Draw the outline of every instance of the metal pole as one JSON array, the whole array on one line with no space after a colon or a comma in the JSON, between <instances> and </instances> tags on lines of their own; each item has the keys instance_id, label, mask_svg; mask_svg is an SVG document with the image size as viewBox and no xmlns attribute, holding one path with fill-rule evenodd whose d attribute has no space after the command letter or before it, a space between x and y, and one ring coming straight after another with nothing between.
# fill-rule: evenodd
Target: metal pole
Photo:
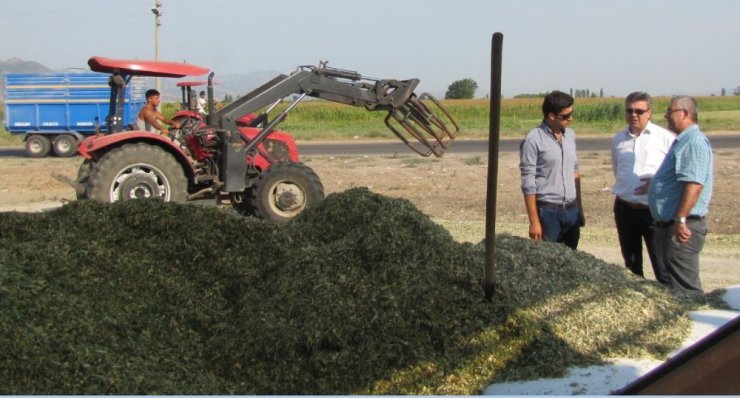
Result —
<instances>
[{"instance_id":1,"label":"metal pole","mask_svg":"<svg viewBox=\"0 0 740 398\"><path fill-rule=\"evenodd\" d=\"M160 54L160 38L159 34L161 23L160 17L162 16L161 8L162 4L160 0L155 0L155 8L151 9L155 16L155 60L159 60ZM156 77L156 89L161 92L161 84L160 77Z\"/></svg>"},{"instance_id":2,"label":"metal pole","mask_svg":"<svg viewBox=\"0 0 740 398\"><path fill-rule=\"evenodd\" d=\"M495 291L495 242L496 236L495 231L498 161L500 130L501 84L502 52L503 34L498 32L493 34L492 41L491 64L491 79L489 121L489 140L486 208L485 262L485 277L484 292L486 300L491 301Z\"/></svg>"}]
</instances>

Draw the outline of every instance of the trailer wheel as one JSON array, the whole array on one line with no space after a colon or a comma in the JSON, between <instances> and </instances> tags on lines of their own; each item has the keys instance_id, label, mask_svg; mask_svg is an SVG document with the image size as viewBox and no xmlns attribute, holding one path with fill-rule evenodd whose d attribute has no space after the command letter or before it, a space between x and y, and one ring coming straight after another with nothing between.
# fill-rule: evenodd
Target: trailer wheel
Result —
<instances>
[{"instance_id":1,"label":"trailer wheel","mask_svg":"<svg viewBox=\"0 0 740 398\"><path fill-rule=\"evenodd\" d=\"M67 134L60 134L54 138L52 144L54 153L59 157L71 157L77 153L77 140L74 136Z\"/></svg>"},{"instance_id":2,"label":"trailer wheel","mask_svg":"<svg viewBox=\"0 0 740 398\"><path fill-rule=\"evenodd\" d=\"M26 151L29 157L36 158L44 157L48 155L51 148L51 144L48 138L43 135L35 134L28 136L25 143Z\"/></svg>"},{"instance_id":3,"label":"trailer wheel","mask_svg":"<svg viewBox=\"0 0 740 398\"><path fill-rule=\"evenodd\" d=\"M182 167L172 155L159 147L143 143L125 145L112 150L101 157L91 169L87 184L86 193L88 198L102 202L113 202L144 198L156 198L166 202L185 202L187 195L187 182Z\"/></svg>"},{"instance_id":4,"label":"trailer wheel","mask_svg":"<svg viewBox=\"0 0 740 398\"><path fill-rule=\"evenodd\" d=\"M255 214L261 218L276 222L287 222L295 217L307 207L319 202L324 199L324 191L323 186L319 178L311 168L301 163L284 162L271 165L257 180L251 190L251 204Z\"/></svg>"}]
</instances>

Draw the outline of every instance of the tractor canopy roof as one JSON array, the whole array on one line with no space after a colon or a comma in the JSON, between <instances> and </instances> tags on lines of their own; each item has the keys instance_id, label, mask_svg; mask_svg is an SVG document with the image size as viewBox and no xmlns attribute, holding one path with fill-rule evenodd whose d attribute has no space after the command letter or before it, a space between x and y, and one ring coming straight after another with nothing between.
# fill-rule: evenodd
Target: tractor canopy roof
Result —
<instances>
[{"instance_id":1,"label":"tractor canopy roof","mask_svg":"<svg viewBox=\"0 0 740 398\"><path fill-rule=\"evenodd\" d=\"M127 60L113 59L95 56L88 59L88 64L92 71L107 73L113 73L116 71L126 75L179 78L186 76L193 76L202 75L208 73L210 69L190 64L165 61L137 60Z\"/></svg>"},{"instance_id":2,"label":"tractor canopy roof","mask_svg":"<svg viewBox=\"0 0 740 398\"><path fill-rule=\"evenodd\" d=\"M183 86L188 87L206 85L208 81L181 81L177 83L176 82L176 86L181 87Z\"/></svg>"}]
</instances>

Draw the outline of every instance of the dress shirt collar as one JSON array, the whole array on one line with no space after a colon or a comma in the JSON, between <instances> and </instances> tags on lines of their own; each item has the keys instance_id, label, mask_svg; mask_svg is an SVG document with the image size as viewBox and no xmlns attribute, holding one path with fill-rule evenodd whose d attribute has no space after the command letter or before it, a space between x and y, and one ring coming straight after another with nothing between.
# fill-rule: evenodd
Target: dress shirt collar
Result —
<instances>
[{"instance_id":1,"label":"dress shirt collar","mask_svg":"<svg viewBox=\"0 0 740 398\"><path fill-rule=\"evenodd\" d=\"M645 129L643 129L639 135L637 135L633 134L630 128L628 126L626 129L627 134L632 137L634 138L638 137L643 134L645 134L649 135L653 131L650 129L652 129L656 126L652 121L648 121L647 125L646 125Z\"/></svg>"},{"instance_id":2,"label":"dress shirt collar","mask_svg":"<svg viewBox=\"0 0 740 398\"><path fill-rule=\"evenodd\" d=\"M689 136L699 131L699 128L697 124L694 124L688 127L679 134L678 134L676 138L677 140L681 140L685 139Z\"/></svg>"},{"instance_id":3,"label":"dress shirt collar","mask_svg":"<svg viewBox=\"0 0 740 398\"><path fill-rule=\"evenodd\" d=\"M549 135L554 139L556 139L555 136L554 132L547 124L544 120L543 120L540 127L545 133ZM565 136L567 131L568 131L568 127L562 132L562 136Z\"/></svg>"}]
</instances>

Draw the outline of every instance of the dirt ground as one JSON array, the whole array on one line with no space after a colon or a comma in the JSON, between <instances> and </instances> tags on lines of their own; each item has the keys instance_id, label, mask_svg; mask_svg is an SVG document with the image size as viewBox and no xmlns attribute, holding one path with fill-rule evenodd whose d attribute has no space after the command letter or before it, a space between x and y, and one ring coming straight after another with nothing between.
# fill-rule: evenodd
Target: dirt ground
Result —
<instances>
[{"instance_id":1,"label":"dirt ground","mask_svg":"<svg viewBox=\"0 0 740 398\"><path fill-rule=\"evenodd\" d=\"M405 198L446 227L460 240L479 242L485 235L487 154L447 154L441 159L420 157L409 151L408 153L358 157L312 157L303 159L321 178L327 194L365 185L379 194ZM710 234L701 257L703 282L706 291L740 284L740 179L739 155L735 150L715 151L714 188L709 220ZM53 157L40 159L6 156L0 158L0 211L36 211L55 207L75 199L74 189L60 180L75 178L81 160L77 158L62 159ZM579 249L612 263L622 264L612 215L613 195L608 191L613 181L608 151L580 152L583 199L587 222ZM499 160L496 219L496 233L506 232L526 237L527 219L519 184L518 155L514 153L501 153ZM645 255L646 269L650 263ZM646 276L652 277L648 269Z\"/></svg>"}]
</instances>

